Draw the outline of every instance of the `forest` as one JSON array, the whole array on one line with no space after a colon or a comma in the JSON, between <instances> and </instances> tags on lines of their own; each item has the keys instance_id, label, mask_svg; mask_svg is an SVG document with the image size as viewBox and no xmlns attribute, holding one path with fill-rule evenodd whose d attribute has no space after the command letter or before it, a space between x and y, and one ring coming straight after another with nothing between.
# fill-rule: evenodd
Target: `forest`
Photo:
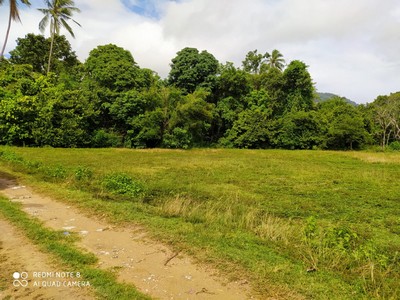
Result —
<instances>
[{"instance_id":1,"label":"forest","mask_svg":"<svg viewBox=\"0 0 400 300\"><path fill-rule=\"evenodd\" d=\"M0 60L0 144L22 146L80 147L183 148L200 147L310 149L362 149L368 147L400 149L400 92L379 96L373 102L365 105L355 105L338 96L320 102L306 63L298 60L287 62L278 50L264 53L255 50L247 52L240 67L236 67L232 62L221 63L208 51L187 47L179 51L171 61L168 78L161 78L153 70L139 67L130 51L112 44L98 46L90 52L85 62L80 62L65 36L56 34L53 39L31 33L17 40L17 46L10 52L9 57Z\"/></svg>"}]
</instances>

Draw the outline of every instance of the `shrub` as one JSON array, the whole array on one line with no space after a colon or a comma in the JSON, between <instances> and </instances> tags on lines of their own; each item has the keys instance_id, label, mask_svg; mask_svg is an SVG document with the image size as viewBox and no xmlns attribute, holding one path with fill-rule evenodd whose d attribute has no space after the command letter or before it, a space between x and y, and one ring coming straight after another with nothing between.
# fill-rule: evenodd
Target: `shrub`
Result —
<instances>
[{"instance_id":1,"label":"shrub","mask_svg":"<svg viewBox=\"0 0 400 300\"><path fill-rule=\"evenodd\" d=\"M23 158L19 156L15 153L11 151L7 150L2 150L1 152L0 150L0 155L3 160L13 163L18 163L22 164L23 162Z\"/></svg>"},{"instance_id":2,"label":"shrub","mask_svg":"<svg viewBox=\"0 0 400 300\"><path fill-rule=\"evenodd\" d=\"M83 181L87 180L92 179L93 175L93 171L89 168L88 167L78 166L75 170L74 174L75 176L75 180L78 181Z\"/></svg>"},{"instance_id":3,"label":"shrub","mask_svg":"<svg viewBox=\"0 0 400 300\"><path fill-rule=\"evenodd\" d=\"M113 194L128 196L130 198L137 198L144 193L144 189L141 183L133 180L129 175L122 173L115 173L105 176L102 181L102 184L105 189Z\"/></svg>"},{"instance_id":4,"label":"shrub","mask_svg":"<svg viewBox=\"0 0 400 300\"><path fill-rule=\"evenodd\" d=\"M101 129L94 132L91 143L92 147L99 148L114 147L118 147L122 145L122 140L121 136L114 132L108 132L104 130Z\"/></svg>"},{"instance_id":5,"label":"shrub","mask_svg":"<svg viewBox=\"0 0 400 300\"><path fill-rule=\"evenodd\" d=\"M392 150L396 151L400 151L400 143L399 141L395 141L391 143L390 142L389 148Z\"/></svg>"},{"instance_id":6,"label":"shrub","mask_svg":"<svg viewBox=\"0 0 400 300\"><path fill-rule=\"evenodd\" d=\"M164 147L169 148L176 149L178 148L187 149L191 146L192 140L192 138L190 134L186 129L182 129L182 128L178 127L174 128L171 134L165 134L163 139L163 143Z\"/></svg>"},{"instance_id":7,"label":"shrub","mask_svg":"<svg viewBox=\"0 0 400 300\"><path fill-rule=\"evenodd\" d=\"M65 167L61 165L57 165L55 166L44 166L40 168L41 173L42 173L44 178L53 180L58 181L66 179L68 175L68 173Z\"/></svg>"}]
</instances>

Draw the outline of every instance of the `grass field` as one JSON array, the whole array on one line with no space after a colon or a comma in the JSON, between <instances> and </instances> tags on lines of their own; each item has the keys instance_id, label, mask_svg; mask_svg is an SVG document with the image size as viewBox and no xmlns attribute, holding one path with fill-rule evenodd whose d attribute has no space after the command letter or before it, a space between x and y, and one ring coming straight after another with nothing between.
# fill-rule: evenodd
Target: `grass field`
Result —
<instances>
[{"instance_id":1,"label":"grass field","mask_svg":"<svg viewBox=\"0 0 400 300\"><path fill-rule=\"evenodd\" d=\"M105 215L113 222L133 222L142 224L158 239L165 241L203 261L210 263L220 268L222 273L234 279L245 279L253 283L256 290L263 295L288 298L339 299L400 299L400 153L257 150L223 150L207 149L183 151L162 150L15 148L2 147L0 151L1 165L7 170L18 173L38 188L64 201L68 201L96 214Z\"/></svg>"}]
</instances>

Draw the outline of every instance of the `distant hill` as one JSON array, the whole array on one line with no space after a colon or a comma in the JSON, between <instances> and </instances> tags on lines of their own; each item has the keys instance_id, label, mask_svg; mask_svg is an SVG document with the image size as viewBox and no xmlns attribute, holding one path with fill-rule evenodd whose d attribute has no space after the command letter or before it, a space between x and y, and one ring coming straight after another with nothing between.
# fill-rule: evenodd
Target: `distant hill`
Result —
<instances>
[{"instance_id":1,"label":"distant hill","mask_svg":"<svg viewBox=\"0 0 400 300\"><path fill-rule=\"evenodd\" d=\"M321 102L323 102L331 99L335 97L338 97L343 99L348 103L354 106L355 106L359 105L355 102L345 97L342 97L332 93L317 93L318 97L319 95L319 100L318 98L316 99L315 100L316 103Z\"/></svg>"}]
</instances>

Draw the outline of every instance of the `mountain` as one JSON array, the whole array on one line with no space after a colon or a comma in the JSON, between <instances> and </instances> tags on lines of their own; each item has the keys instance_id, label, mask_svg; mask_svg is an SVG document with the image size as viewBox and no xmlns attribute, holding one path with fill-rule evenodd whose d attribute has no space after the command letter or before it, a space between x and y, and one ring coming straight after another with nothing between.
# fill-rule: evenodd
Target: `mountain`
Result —
<instances>
[{"instance_id":1,"label":"mountain","mask_svg":"<svg viewBox=\"0 0 400 300\"><path fill-rule=\"evenodd\" d=\"M342 97L332 93L317 93L318 96L315 100L316 103L323 102L331 99L335 97L338 97L343 99L348 103L354 106L355 106L359 105L355 102L345 97Z\"/></svg>"}]
</instances>

